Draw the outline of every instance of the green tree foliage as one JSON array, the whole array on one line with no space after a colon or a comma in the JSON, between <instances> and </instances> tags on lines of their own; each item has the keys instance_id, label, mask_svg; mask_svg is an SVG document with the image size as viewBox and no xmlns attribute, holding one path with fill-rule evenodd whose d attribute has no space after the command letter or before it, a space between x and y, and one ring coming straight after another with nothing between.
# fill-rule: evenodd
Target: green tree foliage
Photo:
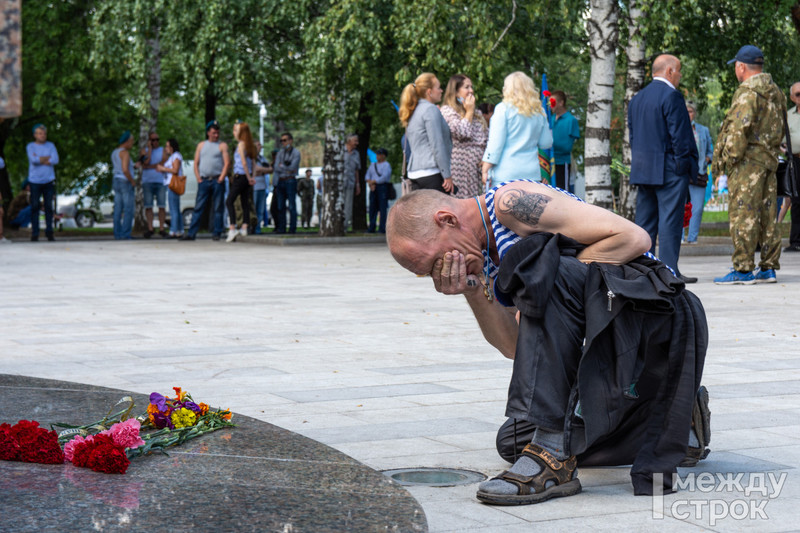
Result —
<instances>
[{"instance_id":1,"label":"green tree foliage","mask_svg":"<svg viewBox=\"0 0 800 533\"><path fill-rule=\"evenodd\" d=\"M650 67L656 56L662 53L670 53L681 59L683 76L679 88L688 99L696 102L699 109L698 122L708 126L714 139L720 124L730 104L731 96L738 86L733 67L726 64L744 44L753 44L761 48L765 56L765 71L771 74L778 85L788 91L788 86L797 79L800 68L800 58L794 53L800 46L797 27L793 24L792 9L800 7L796 0L756 0L749 2L738 0L689 0L678 2L661 2L657 0L643 0L639 2L644 13L641 22L647 53L647 84L651 80ZM620 158L625 118L622 103L624 73L626 68L626 57L620 53L617 65L618 74L611 137L611 149L613 157ZM627 34L627 27L621 33L623 40ZM615 187L620 174L615 173Z\"/></svg>"},{"instance_id":2,"label":"green tree foliage","mask_svg":"<svg viewBox=\"0 0 800 533\"><path fill-rule=\"evenodd\" d=\"M0 126L0 154L6 159L11 182L15 193L29 170L24 146L32 140L31 128L38 123L44 123L48 128L48 138L57 145L61 160L56 169L58 190L64 190L80 179L84 172L98 162L105 162L116 143L120 131L135 120L135 110L118 91L125 81L115 77L113 73L92 68L87 62L92 46L89 33L88 21L94 2L87 0L61 0L52 2L22 2L23 43L23 114L20 118L3 122Z\"/></svg>"},{"instance_id":3,"label":"green tree foliage","mask_svg":"<svg viewBox=\"0 0 800 533\"><path fill-rule=\"evenodd\" d=\"M175 70L181 73L180 90L187 98L195 102L203 102L206 121L216 118L216 105L248 102L252 90L256 89L282 115L285 110L299 111L297 93L293 87L298 77L298 56L302 50L299 29L303 26L306 6L301 2L283 2L279 0L209 0L195 3L171 3L163 30L166 69Z\"/></svg>"},{"instance_id":4,"label":"green tree foliage","mask_svg":"<svg viewBox=\"0 0 800 533\"><path fill-rule=\"evenodd\" d=\"M141 116L145 116L149 113L148 104L150 97L147 83L151 64L153 60L148 40L159 38L160 28L166 20L167 4L164 0L111 0L98 3L91 17L91 37L93 46L89 59L91 63L125 81L122 92L135 103Z\"/></svg>"},{"instance_id":5,"label":"green tree foliage","mask_svg":"<svg viewBox=\"0 0 800 533\"><path fill-rule=\"evenodd\" d=\"M393 90L391 65L395 64L393 36L389 24L393 3L385 0L343 0L328 4L310 23L303 33L305 52L303 59L303 95L321 122L325 123L326 138L324 159L325 185L325 214L321 222L321 233L325 235L340 235L344 233L343 166L342 153L346 124L352 124L361 137L361 151L362 167L366 167L366 149L370 142L374 116L390 117L387 91ZM364 191L356 200L353 216L354 228L365 226L365 189L362 172L360 188Z\"/></svg>"},{"instance_id":6,"label":"green tree foliage","mask_svg":"<svg viewBox=\"0 0 800 533\"><path fill-rule=\"evenodd\" d=\"M258 125L258 108L249 101L255 88L268 107L270 122L292 129L315 120L319 131L338 97L346 96L346 131L370 131L369 146L387 146L393 167L400 168L399 136L403 135L390 100L398 102L401 88L423 71L433 71L444 84L452 74L463 72L472 78L480 101L499 102L504 76L516 70L525 71L539 83L544 72L551 88L566 91L572 111L584 123L589 65L585 27L587 0L504 0L492 3L481 0L449 0L441 2L382 0L297 1L265 0L207 0L199 3L158 0L56 0L49 2L23 1L23 48L24 116L0 123L0 154L6 158L12 182L17 186L27 173L24 149L34 123L44 122L63 159L57 170L61 190L98 162L106 162L122 129L135 129L146 101L146 40L157 25L162 45L162 105L159 130L162 137L177 136L187 157L209 117L223 120L223 135L228 136L229 123L237 117ZM783 88L795 81L800 68L798 37L790 15L796 0L689 0L678 2L641 1L648 61L664 50L678 55L684 62L683 90L700 104L700 116L714 131L737 85L732 68L725 64L742 44L751 43L763 48L767 70ZM612 154L620 153L625 57L619 58L612 133Z\"/></svg>"},{"instance_id":7,"label":"green tree foliage","mask_svg":"<svg viewBox=\"0 0 800 533\"><path fill-rule=\"evenodd\" d=\"M584 0L514 1L490 3L479 0L457 0L431 3L416 0L402 3L403 8L395 10L392 20L397 42L403 57L396 76L400 84L408 83L424 70L434 72L445 82L451 75L461 72L471 77L481 100L485 99L495 103L500 100L503 78L512 72L520 70L534 77L538 85L544 72L568 93L578 98L585 104L585 81L588 76L588 56L582 16L588 10Z\"/></svg>"},{"instance_id":8,"label":"green tree foliage","mask_svg":"<svg viewBox=\"0 0 800 533\"><path fill-rule=\"evenodd\" d=\"M650 57L665 51L675 54L684 61L682 85L690 98L698 100L701 110L707 105L720 105L723 112L730 105L730 97L738 85L732 66L726 64L744 44L752 44L761 48L765 57L765 69L779 86L788 90L788 85L797 80L800 69L800 57L796 52L800 47L800 39L792 21L792 8L798 3L794 0L698 0L664 3L651 0L644 4L644 29ZM714 87L719 87L724 94L714 94ZM717 124L708 124L715 129Z\"/></svg>"}]
</instances>

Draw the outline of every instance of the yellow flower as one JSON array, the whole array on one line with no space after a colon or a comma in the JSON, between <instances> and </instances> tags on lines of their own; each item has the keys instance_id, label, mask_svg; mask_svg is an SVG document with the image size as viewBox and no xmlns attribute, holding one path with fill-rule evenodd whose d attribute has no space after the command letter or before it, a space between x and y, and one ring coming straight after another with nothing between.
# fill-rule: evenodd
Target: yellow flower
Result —
<instances>
[{"instance_id":1,"label":"yellow flower","mask_svg":"<svg viewBox=\"0 0 800 533\"><path fill-rule=\"evenodd\" d=\"M171 415L171 419L173 424L176 428L189 427L195 425L196 420L196 416L194 412L188 409L184 408L180 408L180 409L173 411Z\"/></svg>"}]
</instances>

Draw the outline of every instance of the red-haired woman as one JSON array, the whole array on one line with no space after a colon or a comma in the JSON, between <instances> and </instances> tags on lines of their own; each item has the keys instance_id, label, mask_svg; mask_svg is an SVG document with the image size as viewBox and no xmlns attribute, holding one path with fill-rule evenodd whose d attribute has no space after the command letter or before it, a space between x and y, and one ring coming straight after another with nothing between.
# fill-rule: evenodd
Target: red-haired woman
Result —
<instances>
[{"instance_id":1,"label":"red-haired woman","mask_svg":"<svg viewBox=\"0 0 800 533\"><path fill-rule=\"evenodd\" d=\"M250 219L249 188L255 184L255 179L253 175L254 161L257 155L257 150L249 126L246 122L237 122L233 129L233 134L238 143L234 156L233 178L226 204L229 212L229 231L226 242L232 242L237 238L235 203L236 197L240 198L243 214L243 221L241 227L241 234L246 236L248 223Z\"/></svg>"}]
</instances>

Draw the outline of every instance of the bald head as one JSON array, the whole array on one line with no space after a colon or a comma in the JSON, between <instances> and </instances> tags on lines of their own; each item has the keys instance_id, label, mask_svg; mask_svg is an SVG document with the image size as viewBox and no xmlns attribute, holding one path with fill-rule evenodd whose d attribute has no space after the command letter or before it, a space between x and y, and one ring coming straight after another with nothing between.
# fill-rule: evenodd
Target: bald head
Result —
<instances>
[{"instance_id":1,"label":"bald head","mask_svg":"<svg viewBox=\"0 0 800 533\"><path fill-rule=\"evenodd\" d=\"M458 200L435 190L420 189L400 197L389 212L387 222L387 242L390 252L397 262L409 270L416 271L409 262L408 256L411 244L416 244L424 246L431 245L438 235L440 229L436 223L437 214L443 210L454 212L458 211Z\"/></svg>"},{"instance_id":2,"label":"bald head","mask_svg":"<svg viewBox=\"0 0 800 533\"><path fill-rule=\"evenodd\" d=\"M653 77L659 77L668 80L677 89L681 79L681 62L677 57L667 54L662 54L653 61L652 72Z\"/></svg>"},{"instance_id":3,"label":"bald head","mask_svg":"<svg viewBox=\"0 0 800 533\"><path fill-rule=\"evenodd\" d=\"M434 218L436 212L443 207L453 209L456 203L453 198L434 190L421 189L402 196L394 205L389 212L387 222L387 238L391 250L391 243L394 238L404 238L422 240L430 238L436 229Z\"/></svg>"},{"instance_id":4,"label":"bald head","mask_svg":"<svg viewBox=\"0 0 800 533\"><path fill-rule=\"evenodd\" d=\"M652 67L652 72L653 76L663 76L667 69L671 68L676 70L680 68L680 62L677 57L667 54L662 54L655 58Z\"/></svg>"}]
</instances>

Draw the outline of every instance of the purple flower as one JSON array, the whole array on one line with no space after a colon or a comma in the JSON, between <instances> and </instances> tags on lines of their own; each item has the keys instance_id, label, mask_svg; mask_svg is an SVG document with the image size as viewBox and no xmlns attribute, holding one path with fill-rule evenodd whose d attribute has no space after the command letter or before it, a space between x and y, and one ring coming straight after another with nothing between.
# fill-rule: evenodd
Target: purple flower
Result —
<instances>
[{"instance_id":1,"label":"purple flower","mask_svg":"<svg viewBox=\"0 0 800 533\"><path fill-rule=\"evenodd\" d=\"M182 407L183 407L192 411L196 413L200 413L202 410L198 405L191 401L186 401L182 403Z\"/></svg>"},{"instance_id":2,"label":"purple flower","mask_svg":"<svg viewBox=\"0 0 800 533\"><path fill-rule=\"evenodd\" d=\"M155 426L160 429L165 427L169 427L171 429L175 429L173 424L169 416L162 413L155 413L151 415L153 416L153 421Z\"/></svg>"},{"instance_id":3,"label":"purple flower","mask_svg":"<svg viewBox=\"0 0 800 533\"><path fill-rule=\"evenodd\" d=\"M162 395L156 392L152 392L150 396L150 403L155 405L158 409L158 410L163 412L167 410L166 402L166 398Z\"/></svg>"}]
</instances>

